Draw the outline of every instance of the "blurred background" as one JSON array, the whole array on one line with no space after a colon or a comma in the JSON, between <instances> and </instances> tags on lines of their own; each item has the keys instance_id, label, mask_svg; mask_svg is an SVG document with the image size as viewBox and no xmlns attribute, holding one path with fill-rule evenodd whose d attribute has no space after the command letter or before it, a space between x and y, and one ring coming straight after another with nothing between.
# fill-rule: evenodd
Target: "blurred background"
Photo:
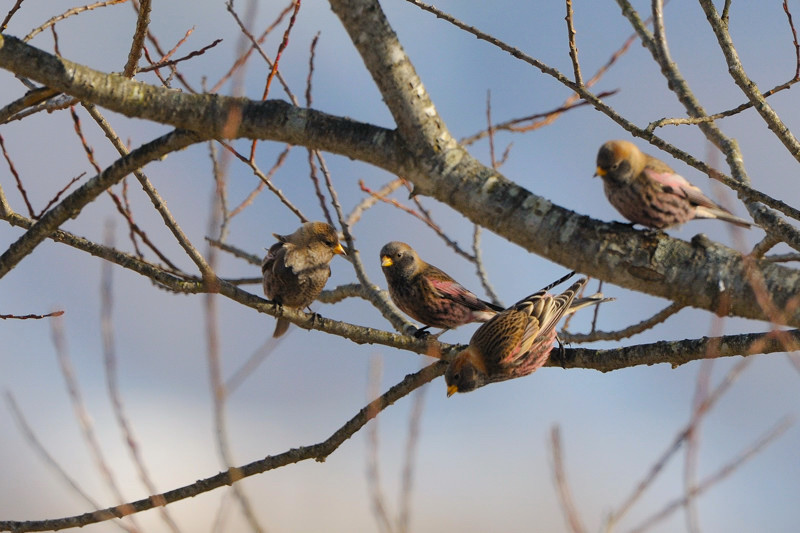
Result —
<instances>
[{"instance_id":1,"label":"blurred background","mask_svg":"<svg viewBox=\"0 0 800 533\"><path fill-rule=\"evenodd\" d=\"M397 516L412 407L421 400L409 529L413 531L567 531L552 472L551 427L560 426L566 472L578 512L589 531L599 530L608 514L618 509L690 420L700 362L673 369L665 364L606 373L554 368L447 399L442 378L394 404L322 463L307 461L241 481L264 527L271 531L378 531L367 473L368 456L377 453L382 493L390 516ZM213 475L224 468L217 449L207 355L204 295L172 295L132 272L113 267L113 320L120 392L142 456L161 492ZM380 393L433 360L382 346L360 346L340 338L294 328L230 398L225 408L233 463L240 465L299 446L322 442L367 403L371 365L380 367ZM460 140L487 127L487 96L495 123L561 107L570 91L532 67L402 0L387 0L381 5L452 135ZM104 373L100 306L102 260L48 240L0 282L0 315L65 311L61 322L74 373L99 443L127 502L146 497L113 414ZM49 320L1 320L0 325L0 387L15 400L32 430L57 462L103 507L117 504L88 451L58 363ZM523 134L496 133L497 156L511 145L500 173L554 203L604 221L622 220L604 197L600 180L592 178L597 149L606 139L630 137L609 119L587 106L567 112L549 126ZM389 128L394 122L349 38L326 1L305 0L280 63L281 74L301 101L305 90L311 40L319 33L314 66L312 108ZM796 502L800 487L800 429L795 426L696 500L698 523L703 531L796 531L800 516ZM757 355L698 428L697 481L701 481L737 456L786 415L797 415L800 375L786 354ZM46 519L82 513L92 508L46 464L25 437L6 400L0 408L0 520ZM66 110L3 125L0 135L37 211L75 175L94 175ZM237 57L241 31L221 0L154 2L150 30L168 50L194 27L176 58L223 38L220 44L179 67L195 89L216 84ZM563 4L558 2L441 2L437 7L572 76ZM675 2L665 7L665 23L672 56L707 112L733 108L747 100L730 79L722 54L699 5ZM729 27L743 64L762 91L793 78L797 66L792 32L780 1L733 3ZM426 225L389 205L378 203L352 229L371 280L385 288L377 251L390 240L407 241L426 259L483 296L474 267L451 251ZM144 169L193 243L204 250L214 186L208 145L195 145ZM129 2L73 16L55 25L62 56L104 72L122 71L137 17ZM595 92L619 90L606 101L640 127L660 118L686 116L649 54L637 40L595 87ZM750 109L718 124L740 143L753 187L796 206L796 161ZM508 305L564 274L566 270L485 231L482 241L486 271L500 298ZM573 3L577 44L585 79L602 66L633 32L616 5L578 0ZM272 334L275 319L218 297L222 368L228 377ZM273 241L272 233L291 233L300 221L266 191L231 223L228 243L260 256ZM653 329L628 340L590 345L599 348L714 335L768 331L770 325L685 309ZM222 531L243 530L245 523L227 488L168 506L182 531L206 531L219 519ZM684 495L685 452L681 449L618 527L626 532ZM346 214L364 198L359 179L374 191L395 177L381 170L337 155L324 154ZM670 303L606 284L602 291L618 300L601 308L597 328L615 331L650 316ZM323 219L309 176L306 149L294 148L272 180L309 218ZM128 189L136 221L174 262L195 272L134 179ZM105 195L63 228L101 243L105 221L115 220L117 247L131 251L126 225ZM747 253L765 234L759 228L735 234L721 221L695 221L668 233L686 241L698 232ZM23 2L5 32L19 37L74 6L73 2ZM349 299L335 305L313 305L324 316L382 329L392 328L365 300ZM684 164L637 141L739 216L748 216L733 194ZM727 171L696 128L668 126L658 132L673 144ZM122 139L134 148L170 130L164 126L104 112ZM430 198L421 198L443 230L467 249L474 229L463 216ZM239 204L259 183L247 166L233 162L228 169L230 205ZM85 135L103 169L118 157L85 111L77 107ZM258 1L247 22L256 36L275 20L286 3ZM243 95L260 99L268 69L256 56L245 71ZM222 252L217 272L226 277L258 277L259 268ZM799 116L795 90L769 98L788 127L796 127ZM6 104L24 95L25 87L8 72L0 71L0 97ZM0 161L0 183L15 211L26 212L7 165ZM337 256L328 288L356 281L351 265ZM261 141L255 160L269 170L285 145ZM680 509L648 531L686 531L686 514ZM710 385L717 385L741 357L714 361ZM156 511L135 517L144 531L168 530ZM263 44L273 59L287 23L285 19ZM467 343L475 325L444 333L444 342ZM0 245L4 249L23 232L0 223ZM487 139L469 146L472 155L491 165ZM30 43L52 53L55 36L48 29ZM591 312L572 320L570 332L589 331ZM289 99L275 82L269 98ZM87 531L118 530L106 523L87 527ZM243 17L251 7L244 0L234 7ZM646 18L650 2L633 2ZM377 423L377 449L367 436ZM247 154L249 140L233 144ZM136 78L158 85L151 73ZM392 196L407 204L403 188ZM258 284L245 287L261 296ZM219 93L232 94L230 82Z\"/></svg>"}]
</instances>

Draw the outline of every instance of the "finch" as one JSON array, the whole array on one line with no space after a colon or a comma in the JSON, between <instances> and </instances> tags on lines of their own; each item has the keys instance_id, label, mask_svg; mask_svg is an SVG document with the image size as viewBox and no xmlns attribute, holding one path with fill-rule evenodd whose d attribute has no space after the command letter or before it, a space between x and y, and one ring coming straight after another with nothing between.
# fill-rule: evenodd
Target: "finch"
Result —
<instances>
[{"instance_id":1,"label":"finch","mask_svg":"<svg viewBox=\"0 0 800 533\"><path fill-rule=\"evenodd\" d=\"M504 308L480 299L440 269L423 261L409 245L401 242L394 241L386 244L380 251L381 265L388 284L389 293L394 303L404 312L427 327L443 328L445 331L470 322L486 322Z\"/></svg>"},{"instance_id":2,"label":"finch","mask_svg":"<svg viewBox=\"0 0 800 533\"><path fill-rule=\"evenodd\" d=\"M613 300L613 298L603 298L601 292L586 298L574 299L576 295L587 282L587 278L581 278L564 292L555 296L547 293L547 289L543 289L527 297L500 313L477 329L470 340L468 347L459 353L450 363L445 373L448 397L457 392L462 393L471 391L490 383L511 379L531 374L546 362L557 337L555 326L561 318L587 306Z\"/></svg>"},{"instance_id":3,"label":"finch","mask_svg":"<svg viewBox=\"0 0 800 533\"><path fill-rule=\"evenodd\" d=\"M628 220L650 228L663 229L684 223L695 218L716 218L747 228L752 225L747 221L735 216L704 195L700 189L690 183L662 161L642 152L631 142L620 140L611 140L602 145L597 156L597 166L595 175L603 179L605 194L612 205Z\"/></svg>"},{"instance_id":4,"label":"finch","mask_svg":"<svg viewBox=\"0 0 800 533\"><path fill-rule=\"evenodd\" d=\"M263 285L264 293L269 300L280 305L300 310L310 305L319 295L331 274L329 263L335 254L346 255L345 251L338 239L336 231L331 225L321 222L307 222L290 235L273 234L278 241L270 247L262 263ZM278 337L285 333L289 326L290 322L279 317L272 337Z\"/></svg>"}]
</instances>

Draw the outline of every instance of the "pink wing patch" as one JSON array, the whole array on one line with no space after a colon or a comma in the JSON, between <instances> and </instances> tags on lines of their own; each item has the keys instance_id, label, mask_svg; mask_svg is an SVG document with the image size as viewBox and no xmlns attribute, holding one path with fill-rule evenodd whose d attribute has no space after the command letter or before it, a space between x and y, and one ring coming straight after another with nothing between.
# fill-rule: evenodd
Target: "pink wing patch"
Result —
<instances>
[{"instance_id":1,"label":"pink wing patch","mask_svg":"<svg viewBox=\"0 0 800 533\"><path fill-rule=\"evenodd\" d=\"M673 172L659 172L650 168L645 168L644 172L649 178L663 186L665 191L685 198L693 204L713 208L719 208L719 206L706 196L703 193L699 188L693 185L680 175Z\"/></svg>"},{"instance_id":2,"label":"pink wing patch","mask_svg":"<svg viewBox=\"0 0 800 533\"><path fill-rule=\"evenodd\" d=\"M455 301L463 304L473 309L483 309L486 307L480 299L456 281L453 280L429 279L431 285L443 296Z\"/></svg>"}]
</instances>

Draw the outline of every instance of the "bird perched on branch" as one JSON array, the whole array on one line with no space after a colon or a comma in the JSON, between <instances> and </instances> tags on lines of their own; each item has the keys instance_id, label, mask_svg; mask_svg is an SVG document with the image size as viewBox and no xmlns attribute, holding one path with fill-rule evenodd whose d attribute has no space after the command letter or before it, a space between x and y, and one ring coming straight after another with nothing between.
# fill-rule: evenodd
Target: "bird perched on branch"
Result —
<instances>
[{"instance_id":1,"label":"bird perched on branch","mask_svg":"<svg viewBox=\"0 0 800 533\"><path fill-rule=\"evenodd\" d=\"M262 263L263 285L264 292L268 299L280 305L300 310L310 305L319 295L331 274L329 263L335 254L346 255L345 251L339 241L335 228L325 222L306 222L290 235L273 234L278 241L270 247ZM279 337L287 331L290 322L279 317L272 337Z\"/></svg>"},{"instance_id":2,"label":"bird perched on branch","mask_svg":"<svg viewBox=\"0 0 800 533\"><path fill-rule=\"evenodd\" d=\"M468 347L459 353L450 363L445 374L448 397L456 393L469 392L490 383L511 379L531 374L546 362L557 338L556 327L561 318L585 307L613 300L598 293L586 298L574 299L576 295L587 282L587 278L581 278L565 291L555 296L548 293L549 289L572 276L574 272L547 287L527 297L500 313L477 329L470 340Z\"/></svg>"},{"instance_id":3,"label":"bird perched on branch","mask_svg":"<svg viewBox=\"0 0 800 533\"><path fill-rule=\"evenodd\" d=\"M612 205L628 220L650 228L664 229L698 218L719 219L747 228L751 226L749 222L734 215L705 196L700 189L690 183L662 161L642 152L631 142L620 140L611 140L602 145L597 156L597 166L595 175L603 179L605 194Z\"/></svg>"},{"instance_id":4,"label":"bird perched on branch","mask_svg":"<svg viewBox=\"0 0 800 533\"><path fill-rule=\"evenodd\" d=\"M384 245L380 252L382 269L387 281L390 295L394 303L409 316L425 325L420 331L432 327L448 330L470 322L486 322L504 308L480 299L440 269L423 261L414 250L406 243L394 241Z\"/></svg>"}]
</instances>

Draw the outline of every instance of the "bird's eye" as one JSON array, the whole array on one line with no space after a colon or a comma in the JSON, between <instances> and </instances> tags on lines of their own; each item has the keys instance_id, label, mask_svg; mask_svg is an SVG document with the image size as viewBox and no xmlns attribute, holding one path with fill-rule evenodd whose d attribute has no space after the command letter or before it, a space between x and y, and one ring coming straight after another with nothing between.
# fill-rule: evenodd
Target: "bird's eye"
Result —
<instances>
[{"instance_id":1,"label":"bird's eye","mask_svg":"<svg viewBox=\"0 0 800 533\"><path fill-rule=\"evenodd\" d=\"M458 381L460 378L460 373L455 373L453 376L453 381Z\"/></svg>"}]
</instances>

